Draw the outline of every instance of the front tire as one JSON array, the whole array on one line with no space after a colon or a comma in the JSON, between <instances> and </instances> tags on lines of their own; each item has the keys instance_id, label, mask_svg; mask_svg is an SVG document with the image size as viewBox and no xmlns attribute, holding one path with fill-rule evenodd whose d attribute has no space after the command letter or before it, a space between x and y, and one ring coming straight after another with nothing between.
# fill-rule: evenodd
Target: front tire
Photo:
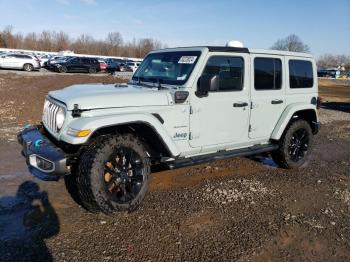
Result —
<instances>
[{"instance_id":1,"label":"front tire","mask_svg":"<svg viewBox=\"0 0 350 262\"><path fill-rule=\"evenodd\" d=\"M99 139L89 147L89 148L81 157L76 183L82 205L89 210L93 212L97 212L101 211L107 214L114 213L118 211L130 211L136 209L141 203L144 198L148 188L150 169L150 161L148 155L144 146L138 138L129 134L114 136L107 136Z\"/></svg>"},{"instance_id":2,"label":"front tire","mask_svg":"<svg viewBox=\"0 0 350 262\"><path fill-rule=\"evenodd\" d=\"M287 129L282 137L279 142L279 149L271 153L271 155L276 164L283 168L292 169L301 167L306 161L312 146L313 135L312 130L308 122L304 120L297 120L291 124Z\"/></svg>"},{"instance_id":3,"label":"front tire","mask_svg":"<svg viewBox=\"0 0 350 262\"><path fill-rule=\"evenodd\" d=\"M68 70L66 66L59 66L58 68L58 72L61 73L67 73Z\"/></svg>"}]
</instances>

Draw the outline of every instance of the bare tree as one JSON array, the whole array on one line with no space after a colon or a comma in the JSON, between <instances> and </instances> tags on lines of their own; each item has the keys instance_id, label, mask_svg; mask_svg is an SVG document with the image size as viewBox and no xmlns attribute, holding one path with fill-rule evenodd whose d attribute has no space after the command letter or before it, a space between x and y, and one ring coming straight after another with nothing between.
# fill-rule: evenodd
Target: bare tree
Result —
<instances>
[{"instance_id":1,"label":"bare tree","mask_svg":"<svg viewBox=\"0 0 350 262\"><path fill-rule=\"evenodd\" d=\"M28 33L25 37L23 41L24 41L25 45L26 48L35 50L36 49L38 48L38 41L36 33L32 32L34 33Z\"/></svg>"},{"instance_id":2,"label":"bare tree","mask_svg":"<svg viewBox=\"0 0 350 262\"><path fill-rule=\"evenodd\" d=\"M119 50L123 43L123 39L120 33L118 32L112 32L107 34L106 42L109 46L110 50L109 48L110 55L115 55L115 56L119 55Z\"/></svg>"},{"instance_id":3,"label":"bare tree","mask_svg":"<svg viewBox=\"0 0 350 262\"><path fill-rule=\"evenodd\" d=\"M146 39L141 39L138 44L139 52L138 56L140 57L144 57L145 55L151 51L156 49L160 49L162 46L161 42L148 38L144 38Z\"/></svg>"},{"instance_id":4,"label":"bare tree","mask_svg":"<svg viewBox=\"0 0 350 262\"><path fill-rule=\"evenodd\" d=\"M60 51L69 49L70 45L70 40L69 36L65 33L61 31L62 32L56 33L54 39L55 37L55 50L56 50Z\"/></svg>"},{"instance_id":5,"label":"bare tree","mask_svg":"<svg viewBox=\"0 0 350 262\"><path fill-rule=\"evenodd\" d=\"M325 54L321 56L320 56L317 61L317 66L320 68L339 67L338 66L344 67L348 69L350 69L350 55L337 55L329 54Z\"/></svg>"},{"instance_id":6,"label":"bare tree","mask_svg":"<svg viewBox=\"0 0 350 262\"><path fill-rule=\"evenodd\" d=\"M271 49L278 50L282 50L296 52L310 52L310 49L308 45L304 43L303 42L297 35L293 34L290 35L283 39L280 39L274 43L274 44L271 48Z\"/></svg>"},{"instance_id":7,"label":"bare tree","mask_svg":"<svg viewBox=\"0 0 350 262\"><path fill-rule=\"evenodd\" d=\"M17 48L33 50L52 51L72 50L77 53L92 54L98 55L115 56L142 57L152 50L161 48L162 44L160 41L148 38L138 40L134 39L131 41L124 43L122 36L119 32L110 32L104 40L95 40L92 36L85 34L80 35L78 38L74 39L70 38L69 35L64 32L46 31L39 33L29 33L24 36L20 33L13 34L13 26L7 26L4 30L0 31L0 47L11 48Z\"/></svg>"},{"instance_id":8,"label":"bare tree","mask_svg":"<svg viewBox=\"0 0 350 262\"><path fill-rule=\"evenodd\" d=\"M43 31L40 35L38 42L38 48L39 50L48 51L53 51L53 36L51 32L49 31Z\"/></svg>"}]
</instances>

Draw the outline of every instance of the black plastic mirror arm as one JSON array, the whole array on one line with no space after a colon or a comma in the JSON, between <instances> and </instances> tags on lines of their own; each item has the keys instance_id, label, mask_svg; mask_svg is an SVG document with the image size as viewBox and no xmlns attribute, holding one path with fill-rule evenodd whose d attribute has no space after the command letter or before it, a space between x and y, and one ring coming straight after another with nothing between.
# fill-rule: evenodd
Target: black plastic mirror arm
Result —
<instances>
[{"instance_id":1,"label":"black plastic mirror arm","mask_svg":"<svg viewBox=\"0 0 350 262\"><path fill-rule=\"evenodd\" d=\"M196 90L195 95L200 98L207 97L208 97L209 92L197 91Z\"/></svg>"}]
</instances>

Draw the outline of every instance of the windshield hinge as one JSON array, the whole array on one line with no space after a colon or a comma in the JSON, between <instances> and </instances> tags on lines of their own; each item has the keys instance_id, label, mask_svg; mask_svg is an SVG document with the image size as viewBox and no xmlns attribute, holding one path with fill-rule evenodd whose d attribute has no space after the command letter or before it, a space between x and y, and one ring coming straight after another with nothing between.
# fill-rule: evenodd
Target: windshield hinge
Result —
<instances>
[{"instance_id":1,"label":"windshield hinge","mask_svg":"<svg viewBox=\"0 0 350 262\"><path fill-rule=\"evenodd\" d=\"M194 107L190 106L189 113L192 114L193 114L193 108Z\"/></svg>"}]
</instances>

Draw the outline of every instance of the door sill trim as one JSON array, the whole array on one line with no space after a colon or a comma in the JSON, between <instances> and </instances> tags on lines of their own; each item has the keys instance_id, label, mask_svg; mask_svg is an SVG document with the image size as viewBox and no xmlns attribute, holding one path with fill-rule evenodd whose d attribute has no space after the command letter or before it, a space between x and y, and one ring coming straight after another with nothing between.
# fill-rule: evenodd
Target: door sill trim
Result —
<instances>
[{"instance_id":1,"label":"door sill trim","mask_svg":"<svg viewBox=\"0 0 350 262\"><path fill-rule=\"evenodd\" d=\"M245 148L236 149L227 151L220 151L213 153L197 156L185 158L178 158L172 161L166 163L169 169L174 169L189 166L195 165L203 163L217 160L221 160L235 157L253 155L273 151L279 148L277 144L267 144L265 145L257 145Z\"/></svg>"}]
</instances>

